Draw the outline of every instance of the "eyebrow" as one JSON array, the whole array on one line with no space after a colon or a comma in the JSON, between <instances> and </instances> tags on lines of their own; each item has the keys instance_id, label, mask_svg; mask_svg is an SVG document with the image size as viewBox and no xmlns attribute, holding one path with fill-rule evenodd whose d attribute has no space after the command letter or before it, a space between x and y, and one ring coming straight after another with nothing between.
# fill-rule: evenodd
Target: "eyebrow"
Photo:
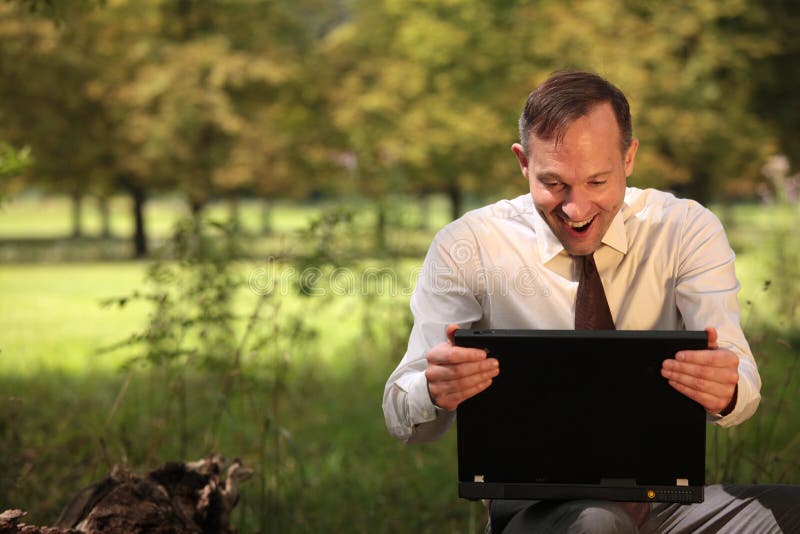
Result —
<instances>
[{"instance_id":1,"label":"eyebrow","mask_svg":"<svg viewBox=\"0 0 800 534\"><path fill-rule=\"evenodd\" d=\"M561 182L563 181L562 177L558 173L550 171L545 171L536 174L536 179L542 182L548 180L553 180ZM607 170L598 172L586 177L586 182L612 173L612 170Z\"/></svg>"}]
</instances>

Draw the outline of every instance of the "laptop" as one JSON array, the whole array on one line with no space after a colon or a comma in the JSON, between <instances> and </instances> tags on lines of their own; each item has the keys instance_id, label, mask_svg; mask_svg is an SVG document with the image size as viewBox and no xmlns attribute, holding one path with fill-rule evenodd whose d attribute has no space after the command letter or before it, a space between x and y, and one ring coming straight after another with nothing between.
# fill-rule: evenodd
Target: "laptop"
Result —
<instances>
[{"instance_id":1,"label":"laptop","mask_svg":"<svg viewBox=\"0 0 800 534\"><path fill-rule=\"evenodd\" d=\"M682 349L707 349L707 334L700 331L577 331L531 330L459 330L454 334L457 346L484 348L500 362L500 372L488 389L460 404L457 410L457 432L459 496L468 499L590 499L650 502L702 502L705 479L706 414L702 406L673 389L660 374L662 362Z\"/></svg>"}]
</instances>

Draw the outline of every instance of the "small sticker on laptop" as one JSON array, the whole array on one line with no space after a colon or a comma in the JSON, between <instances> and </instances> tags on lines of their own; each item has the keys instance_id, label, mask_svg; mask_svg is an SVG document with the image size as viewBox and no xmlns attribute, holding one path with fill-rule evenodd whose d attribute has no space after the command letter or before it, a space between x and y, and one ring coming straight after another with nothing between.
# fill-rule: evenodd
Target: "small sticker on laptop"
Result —
<instances>
[{"instance_id":1,"label":"small sticker on laptop","mask_svg":"<svg viewBox=\"0 0 800 534\"><path fill-rule=\"evenodd\" d=\"M475 475L474 478L474 482L478 482L483 483L484 481L484 476L482 475Z\"/></svg>"},{"instance_id":2,"label":"small sticker on laptop","mask_svg":"<svg viewBox=\"0 0 800 534\"><path fill-rule=\"evenodd\" d=\"M677 478L676 481L676 486L689 486L689 482L688 479L684 478Z\"/></svg>"}]
</instances>

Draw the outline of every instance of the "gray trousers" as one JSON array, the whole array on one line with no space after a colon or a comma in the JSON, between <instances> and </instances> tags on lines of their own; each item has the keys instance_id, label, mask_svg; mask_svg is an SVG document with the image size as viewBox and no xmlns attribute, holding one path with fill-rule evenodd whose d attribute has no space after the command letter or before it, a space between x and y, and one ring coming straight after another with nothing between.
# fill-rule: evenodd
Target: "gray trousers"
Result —
<instances>
[{"instance_id":1,"label":"gray trousers","mask_svg":"<svg viewBox=\"0 0 800 534\"><path fill-rule=\"evenodd\" d=\"M703 503L687 505L662 503L652 503L649 516L639 527L621 506L613 502L581 500L577 501L518 501L498 500L491 502L489 532L494 534L547 533L690 533L698 532L719 533L800 533L800 486L786 485L714 485L705 487L705 499Z\"/></svg>"}]
</instances>

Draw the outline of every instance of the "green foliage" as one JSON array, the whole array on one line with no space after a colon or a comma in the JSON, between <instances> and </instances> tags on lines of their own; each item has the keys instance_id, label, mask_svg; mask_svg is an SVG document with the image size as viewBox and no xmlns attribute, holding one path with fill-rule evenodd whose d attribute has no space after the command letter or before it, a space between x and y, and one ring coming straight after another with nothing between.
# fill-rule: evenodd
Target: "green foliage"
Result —
<instances>
[{"instance_id":1,"label":"green foliage","mask_svg":"<svg viewBox=\"0 0 800 534\"><path fill-rule=\"evenodd\" d=\"M263 292L246 301L252 311L244 318L237 314L235 299L244 292L247 281L236 262L242 251L242 242L232 226L207 221L201 218L187 218L176 224L173 238L147 270L149 290L105 301L123 307L136 300L148 301L151 310L144 330L108 349L141 347L139 354L129 361L127 367L144 362L147 375L156 383L166 411L163 422L177 431L164 436L164 448L183 458L233 447L258 468L256 520L263 532L266 519L277 514L275 502L283 495L282 473L287 469L303 477L302 464L298 465L294 438L282 415L286 411L284 398L291 383L291 356L306 351L316 334L299 313L282 311L280 299L273 292ZM104 443L137 461L138 444L131 442L126 431L133 414L120 415L133 373L121 386L106 424L108 435ZM202 405L204 416L198 419L193 411ZM144 418L134 423L147 426L151 422ZM226 433L235 434L234 444Z\"/></svg>"},{"instance_id":2,"label":"green foliage","mask_svg":"<svg viewBox=\"0 0 800 534\"><path fill-rule=\"evenodd\" d=\"M117 2L86 10L87 3L51 1L23 4L0 3L0 137L18 144L29 144L39 155L31 171L30 184L73 195L78 210L81 197L90 194L105 198L118 191L130 193L137 202L135 213L143 219L146 194L167 189L184 193L193 212L201 210L214 196L250 190L261 194L306 195L312 184L292 178L294 168L308 169L308 155L294 136L309 118L302 115L310 109L298 88L299 55L308 41L294 30L312 31L324 9L308 21L292 8L263 3ZM138 256L145 254L145 225L136 225L134 242ZM298 5L315 6L311 0Z\"/></svg>"},{"instance_id":3,"label":"green foliage","mask_svg":"<svg viewBox=\"0 0 800 534\"><path fill-rule=\"evenodd\" d=\"M230 226L212 223L207 225L203 220L188 218L177 223L172 241L160 251L161 257L149 266L146 279L152 287L150 291L108 301L124 307L130 300L143 299L150 302L154 308L145 331L133 335L129 342L144 344L142 359L157 367L211 369L235 364L236 355L231 352L234 341L234 324L237 318L233 311L233 295L245 282L232 272L232 262L240 253L240 245Z\"/></svg>"},{"instance_id":4,"label":"green foliage","mask_svg":"<svg viewBox=\"0 0 800 534\"><path fill-rule=\"evenodd\" d=\"M17 179L29 168L33 160L30 147L26 146L19 150L5 143L0 142L0 201L4 200L11 192L18 187Z\"/></svg>"},{"instance_id":5,"label":"green foliage","mask_svg":"<svg viewBox=\"0 0 800 534\"><path fill-rule=\"evenodd\" d=\"M758 364L763 383L761 405L753 418L741 425L730 429L709 428L707 464L708 477L713 481L755 483L769 480L778 483L800 484L800 458L798 446L800 435L794 422L800 417L800 409L794 401L800 382L800 315L798 311L799 296L796 280L800 263L800 239L795 231L798 215L795 206L763 207L748 205L734 205L723 209L720 214L727 227L730 241L737 254L737 274L743 285L740 300L742 307L742 324Z\"/></svg>"},{"instance_id":6,"label":"green foliage","mask_svg":"<svg viewBox=\"0 0 800 534\"><path fill-rule=\"evenodd\" d=\"M96 7L105 5L107 0L5 0L10 3L15 2L24 7L32 13L36 14L40 14L57 22L62 22L69 21L88 12Z\"/></svg>"},{"instance_id":7,"label":"green foliage","mask_svg":"<svg viewBox=\"0 0 800 534\"><path fill-rule=\"evenodd\" d=\"M534 6L514 2L499 4L462 0L440 4L390 0L353 3L351 19L329 34L323 43L331 73L325 78L341 80L330 93L332 122L356 157L358 189L376 198L393 189L505 191L509 178L517 173L506 147L514 141L513 125L527 93L552 70L567 67L597 71L624 89L632 103L636 134L642 140L634 183L641 186L680 187L700 200L753 194L765 157L789 146L779 147L775 130L764 119L762 102L752 105L763 79L750 76L754 69L768 77L763 60L794 52L771 29L772 25L797 28L797 19L775 21L773 12L758 3L742 1L724 3L597 1L570 3L543 1Z\"/></svg>"},{"instance_id":8,"label":"green foliage","mask_svg":"<svg viewBox=\"0 0 800 534\"><path fill-rule=\"evenodd\" d=\"M328 58L323 74L327 80L341 80L329 92L332 121L345 150L352 150L355 157L353 168L358 190L374 198L379 198L392 191L415 191L488 190L502 185L500 177L516 171L507 149L513 140L516 109L509 114L509 85L513 86L513 60L503 50L510 37L506 33L512 14L482 2L465 0L443 4L416 2L359 2L353 9L352 18L329 34L322 43L323 54ZM518 94L513 108L524 95Z\"/></svg>"},{"instance_id":9,"label":"green foliage","mask_svg":"<svg viewBox=\"0 0 800 534\"><path fill-rule=\"evenodd\" d=\"M139 362L145 364L146 372L159 387L167 413L163 422L177 431L165 438L165 446L183 458L199 450L201 455L233 446L256 467L259 475L252 507L258 530L282 530L300 512L290 505L293 493L308 483L301 443L295 438L294 421L285 415L295 413L296 355L312 353L320 345L315 328L308 323L306 305L320 309L333 301L323 296L328 288L319 285L326 264L345 268L339 256L328 247L340 224L351 224L352 218L347 210L335 209L313 221L302 236L313 242L308 255L300 255L287 265L299 274L290 294L308 298L323 294L295 309L287 309L285 286L275 285L242 295L247 281L236 262L243 249L234 227L192 218L181 220L162 256L147 268L148 290L105 301L121 307L144 300L151 308L145 329L107 350L142 347L136 356L127 363L131 374ZM132 413L121 420L133 373L122 384L106 423L105 445L136 461L137 447L124 432ZM359 287L369 299L361 320L369 327L361 337L380 350L386 337L372 324L386 314L373 286ZM217 395L217 404L198 420L193 409ZM245 318L236 313L235 301L238 294L253 308ZM405 334L387 336L390 344L402 342ZM138 424L147 426L150 422L144 418ZM232 445L228 431L237 437Z\"/></svg>"},{"instance_id":10,"label":"green foliage","mask_svg":"<svg viewBox=\"0 0 800 534\"><path fill-rule=\"evenodd\" d=\"M260 472L243 496L238 521L243 530L461 531L482 512L454 498L452 436L433 446L407 448L387 438L377 407L384 379L401 355L410 320L406 303L382 290L386 273L411 277L414 266L391 258L389 254L421 256L432 231L452 216L437 208L433 225L421 211L434 191L446 194L459 214L464 191L503 197L525 191L508 146L516 139L516 120L527 93L557 67L595 70L620 86L632 101L635 133L642 141L632 185L681 188L699 199L754 195L767 157L783 152L798 160L796 88L800 3L788 0L706 2L630 0L566 2L372 0L368 1L223 2L19 0L0 2L0 139L30 148L36 159L2 147L0 174L29 169L8 184L17 190L23 178L38 188L79 196L177 191L198 216L168 231L181 205L153 202L148 226L168 248L146 272L146 288L131 292L132 266L1 267L15 281L4 284L3 400L0 502L26 507L47 521L77 488L99 478L116 461L149 468L168 458L201 456L214 449L239 454ZM745 289L746 328L764 376L764 401L757 417L739 428L710 432L709 481L800 481L796 424L797 357L796 218L783 205L777 210L737 208L729 215ZM303 208L317 220L304 234L288 234L303 223L278 203L272 237L243 243L232 225L209 226L198 212L221 213L215 199L242 193L274 198L339 193L375 199L375 203L351 202L352 209ZM35 239L14 244L26 258L120 258L122 246L114 240L60 242L56 237L43 250ZM241 253L262 257L276 252L275 277L291 271L289 291L255 291ZM47 238L62 231L46 205L27 215L5 204L1 231L7 236L29 234L40 221L50 221ZM125 318L102 319L85 302L97 285L113 285L122 271ZM113 357L88 355L135 328ZM130 362L123 377L106 370L116 358ZM133 225L113 210L113 228L128 233ZM249 204L241 226L257 228ZM358 275L337 287L341 273ZM351 294L331 298L344 286Z\"/></svg>"},{"instance_id":11,"label":"green foliage","mask_svg":"<svg viewBox=\"0 0 800 534\"><path fill-rule=\"evenodd\" d=\"M29 167L32 161L31 150L29 146L24 147L18 151L6 143L0 143L0 179L6 179L13 178L19 175Z\"/></svg>"},{"instance_id":12,"label":"green foliage","mask_svg":"<svg viewBox=\"0 0 800 534\"><path fill-rule=\"evenodd\" d=\"M354 210L340 205L323 211L318 215L311 219L307 227L299 233L300 240L311 244L310 250L299 258L298 266L302 269L315 268L329 264L341 265L347 260L345 251L341 246L344 240L348 240L357 230L354 224ZM308 295L312 287L304 285L301 289L301 293Z\"/></svg>"},{"instance_id":13,"label":"green foliage","mask_svg":"<svg viewBox=\"0 0 800 534\"><path fill-rule=\"evenodd\" d=\"M191 374L215 373L222 376L239 370L241 355L236 348L235 325L238 319L233 310L233 296L243 281L233 273L231 263L238 255L238 243L230 227L213 223L207 224L201 219L191 218L179 222L176 226L173 239L161 252L164 256L156 261L147 269L147 280L153 288L145 293L135 292L131 295L108 300L105 304L116 304L122 307L135 300L148 301L152 307L145 330L131 335L128 339L104 350L142 345L142 352L127 363L146 362L154 376L160 378L165 388L173 392L178 415L175 419L180 455L186 456L189 441L188 414L189 395L187 377ZM121 390L116 402L120 402L127 388L127 382Z\"/></svg>"},{"instance_id":14,"label":"green foliage","mask_svg":"<svg viewBox=\"0 0 800 534\"><path fill-rule=\"evenodd\" d=\"M432 444L409 446L389 438L379 408L384 382L404 351L411 321L406 299L421 257L408 261L378 256L365 260L350 250L361 241L344 239L352 230L363 236L373 220L362 215L361 210L317 212L309 229L300 235L309 251L322 250L313 263L286 255L274 260L274 275L295 282L306 267L317 267L319 275L302 295L297 284L253 284L264 273L259 266L235 259L242 243L230 227L189 220L178 226L156 268L140 263L21 265L0 267L0 314L6 327L0 357L0 503L29 510L31 522L50 523L76 490L103 477L113 464L123 462L143 471L171 459L198 458L213 450L240 457L257 475L245 485L233 520L241 532L409 532L477 532L485 520L483 506L456 498L455 432ZM719 208L737 255L737 272L742 284L743 323L763 376L762 405L752 420L731 429L708 429L708 482L800 483L797 424L800 408L792 399L800 380L797 273L796 207L742 205ZM120 353L97 355L95 349L133 330L139 333L135 343L119 348ZM129 297L122 307L98 309L97 298L117 293ZM388 272L403 282L398 290L386 290L381 283ZM344 284L331 273L353 273L353 283ZM445 220L446 204L437 207L437 220ZM213 310L200 310L200 303L219 302ZM118 373L118 361L137 361ZM414 207L407 201L397 212ZM278 227L292 226L278 219Z\"/></svg>"},{"instance_id":15,"label":"green foliage","mask_svg":"<svg viewBox=\"0 0 800 534\"><path fill-rule=\"evenodd\" d=\"M642 140L633 184L679 189L701 200L753 195L761 179L760 168L768 157L782 152L797 160L794 78L800 19L797 2L741 0L712 3L590 0L578 3L456 0L436 4L414 0L257 2L84 1L31 0L0 3L0 137L19 146L30 145L36 154L29 182L78 197L88 194L106 197L118 190L142 196L165 190L181 192L196 212L217 197L247 193L274 198L336 193L358 194L377 200L376 247L385 247L387 195L443 193L451 198L453 216L461 213L464 192L506 196L525 190L508 147L516 138L515 122L527 93L555 69L567 67L595 70L619 85L632 100L635 134Z\"/></svg>"}]
</instances>

